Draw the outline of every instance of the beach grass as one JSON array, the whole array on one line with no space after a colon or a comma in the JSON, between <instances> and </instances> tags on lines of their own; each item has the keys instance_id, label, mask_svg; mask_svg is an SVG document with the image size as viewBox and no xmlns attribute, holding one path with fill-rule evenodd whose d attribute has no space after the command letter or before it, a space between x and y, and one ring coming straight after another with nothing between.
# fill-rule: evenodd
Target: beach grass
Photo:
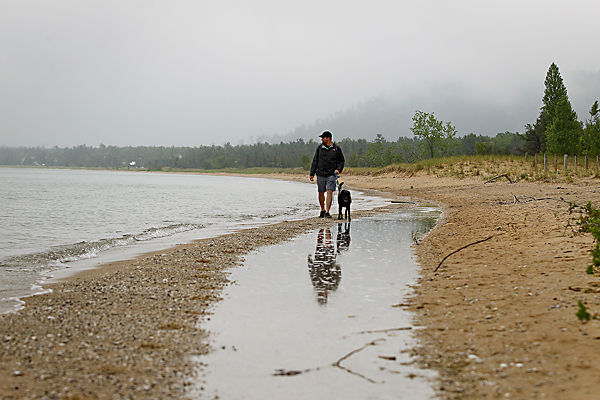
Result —
<instances>
[{"instance_id":1,"label":"beach grass","mask_svg":"<svg viewBox=\"0 0 600 400\"><path fill-rule=\"evenodd\" d=\"M413 163L402 163L379 167L359 168L351 167L344 170L348 174L363 176L375 176L389 174L397 174L402 176L431 175L438 177L450 177L462 179L468 177L479 177L483 180L487 180L497 176L506 174L514 181L570 182L579 178L600 178L600 168L595 160L588 161L587 169L584 162L581 158L575 168L574 158L568 159L567 168L564 168L563 158L561 156L554 164L554 157L548 157L546 169L544 169L543 156L538 157L537 164L535 157L499 155L473 155L471 156L458 156L438 158L424 160Z\"/></svg>"}]
</instances>

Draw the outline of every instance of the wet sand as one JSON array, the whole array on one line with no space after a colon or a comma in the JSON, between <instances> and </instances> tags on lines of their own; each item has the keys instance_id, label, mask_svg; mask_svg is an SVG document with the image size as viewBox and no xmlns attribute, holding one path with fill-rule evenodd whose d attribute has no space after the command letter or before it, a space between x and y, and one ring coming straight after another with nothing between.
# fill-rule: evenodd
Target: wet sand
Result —
<instances>
[{"instance_id":1,"label":"wet sand","mask_svg":"<svg viewBox=\"0 0 600 400\"><path fill-rule=\"evenodd\" d=\"M582 323L574 316L580 299L592 314L600 313L600 278L585 273L593 243L590 234L575 234L569 224L568 202L600 204L600 180L571 183L511 183L500 181L484 185L481 178L454 179L420 175L409 177L394 174L375 177L344 176L345 185L384 191L392 195L436 202L444 208L444 220L415 248L422 266L420 282L406 307L414 311L422 345L414 351L423 366L438 370L440 379L434 384L441 399L550 398L597 399L596 383L600 380L600 319ZM210 302L218 301L220 289L227 284L227 268L239 263L243 254L262 245L276 243L328 223L318 219L273 225L207 240L112 265L53 286L54 293L29 298L24 311L0 317L0 392L3 398L181 398L196 371L185 355L207 352L206 333L195 325L198 316L207 314ZM468 244L493 236L488 241L468 247L448 258L436 273L432 272L446 255ZM279 174L278 179L306 180L303 176Z\"/></svg>"}]
</instances>

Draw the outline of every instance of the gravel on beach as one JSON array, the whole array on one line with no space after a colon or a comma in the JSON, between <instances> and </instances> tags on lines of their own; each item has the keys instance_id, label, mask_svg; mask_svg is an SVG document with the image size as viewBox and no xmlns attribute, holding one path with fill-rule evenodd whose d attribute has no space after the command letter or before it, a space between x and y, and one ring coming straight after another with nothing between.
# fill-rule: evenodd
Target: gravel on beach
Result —
<instances>
[{"instance_id":1,"label":"gravel on beach","mask_svg":"<svg viewBox=\"0 0 600 400\"><path fill-rule=\"evenodd\" d=\"M108 264L97 269L85 271L67 280L48 286L53 292L27 298L24 309L0 316L0 399L181 399L196 380L202 367L190 360L190 356L205 354L210 350L206 332L198 322L203 318L210 318L211 305L220 300L220 292L228 283L228 269L243 264L243 255L258 248L291 239L301 234L337 221L313 218L299 221L288 221L203 240L140 256L135 259ZM370 215L377 211L353 212L355 218Z\"/></svg>"}]
</instances>

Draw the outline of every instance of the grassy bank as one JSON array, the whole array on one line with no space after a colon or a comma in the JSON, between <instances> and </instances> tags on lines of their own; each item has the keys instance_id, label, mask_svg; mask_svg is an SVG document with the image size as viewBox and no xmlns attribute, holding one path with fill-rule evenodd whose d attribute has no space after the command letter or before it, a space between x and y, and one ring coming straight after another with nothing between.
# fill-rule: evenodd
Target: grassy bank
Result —
<instances>
[{"instance_id":1,"label":"grassy bank","mask_svg":"<svg viewBox=\"0 0 600 400\"><path fill-rule=\"evenodd\" d=\"M513 180L557 182L569 182L577 178L593 178L600 177L600 169L595 160L590 160L586 169L584 160L579 159L576 167L573 156L569 159L565 170L562 156L554 164L554 157L548 157L546 169L544 169L543 156L539 157L537 163L534 156L503 156L495 155L479 156L460 156L431 159L408 164L396 164L378 168L347 168L346 174L375 176L386 174L397 174L405 176L411 176L419 174L431 175L439 177L452 177L456 178L479 177L484 181L495 176L506 174Z\"/></svg>"}]
</instances>

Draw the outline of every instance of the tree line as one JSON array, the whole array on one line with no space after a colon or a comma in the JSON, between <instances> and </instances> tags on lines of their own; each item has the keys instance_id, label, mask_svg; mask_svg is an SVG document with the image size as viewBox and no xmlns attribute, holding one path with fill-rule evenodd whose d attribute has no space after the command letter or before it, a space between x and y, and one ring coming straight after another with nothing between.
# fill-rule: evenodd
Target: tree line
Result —
<instances>
[{"instance_id":1,"label":"tree line","mask_svg":"<svg viewBox=\"0 0 600 400\"><path fill-rule=\"evenodd\" d=\"M71 147L55 147L51 148L33 147L0 147L0 165L83 167L116 169L131 168L142 168L152 170L160 170L165 168L182 169L208 169L268 167L281 168L309 168L318 142L299 139L294 141L275 143L265 142L235 146L230 144L192 147L173 147L151 146L122 147L101 145L97 147L83 145ZM381 134L372 141L361 139L343 139L335 142L343 149L346 160L346 165L352 167L379 167L396 163L410 163L434 156L468 155L479 154L521 154L524 140L518 133L504 132L492 137L470 134L463 137L446 140L445 145L432 147L427 144L427 140L419 137L400 137L395 141L386 140Z\"/></svg>"}]
</instances>

